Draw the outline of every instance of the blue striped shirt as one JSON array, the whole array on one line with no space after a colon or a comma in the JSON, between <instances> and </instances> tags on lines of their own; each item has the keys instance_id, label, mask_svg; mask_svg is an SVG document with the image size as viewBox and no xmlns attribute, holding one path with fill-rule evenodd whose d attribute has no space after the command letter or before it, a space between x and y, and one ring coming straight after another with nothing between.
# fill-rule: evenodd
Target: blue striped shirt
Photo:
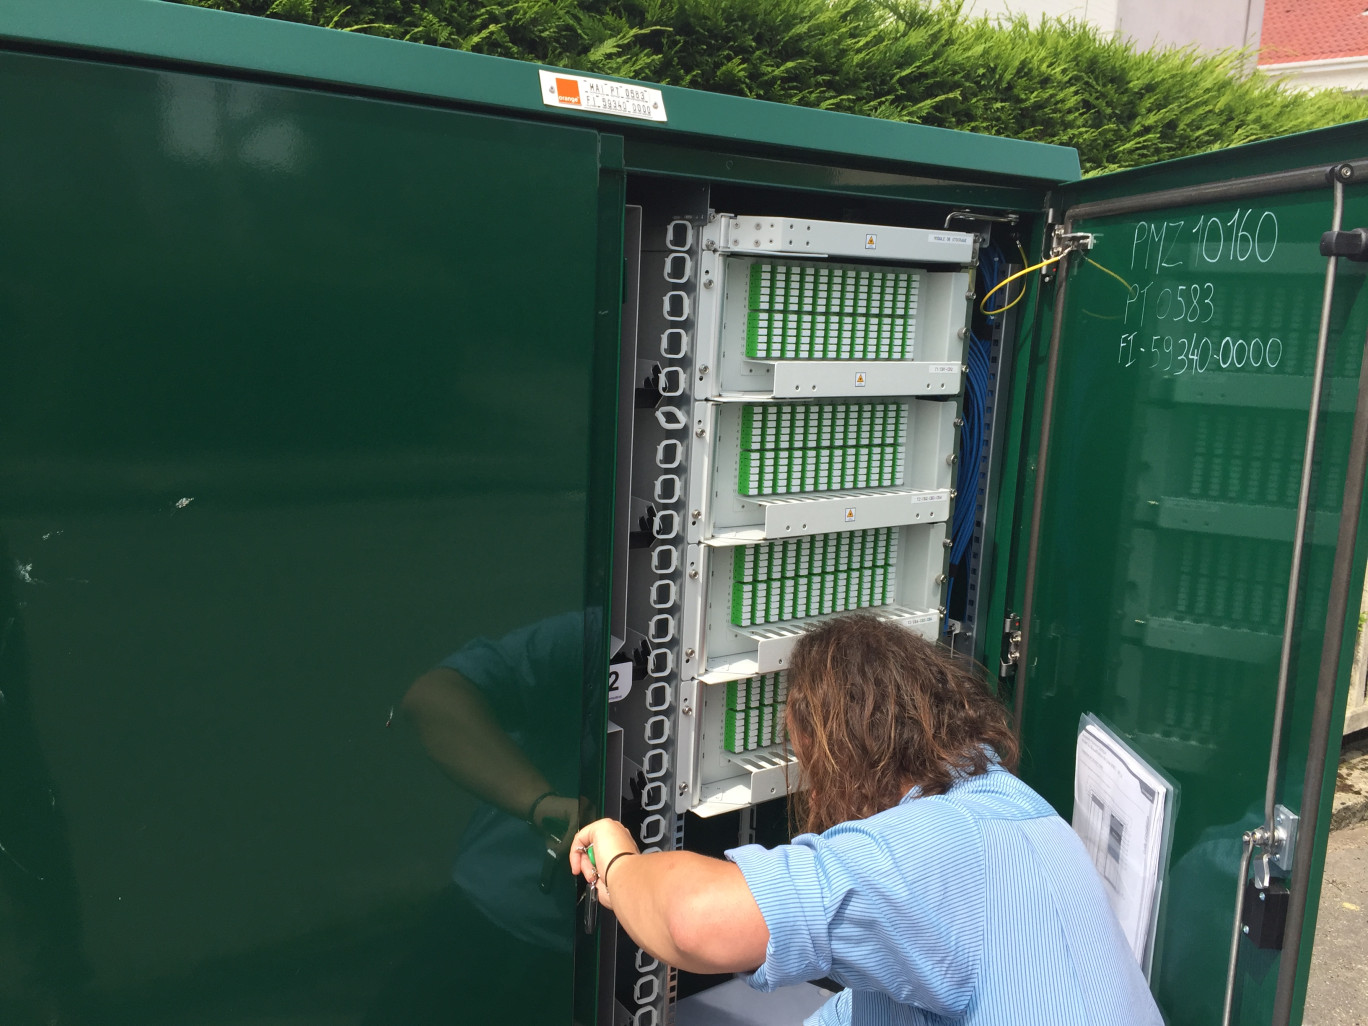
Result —
<instances>
[{"instance_id":1,"label":"blue striped shirt","mask_svg":"<svg viewBox=\"0 0 1368 1026\"><path fill-rule=\"evenodd\" d=\"M812 1026L920 1026L924 1024L1039 1024L1043 1026L1161 1026L1162 1018L1114 916L1092 863L1075 833L1037 793L995 763L986 774L960 779L945 795L920 797L914 788L898 806L863 820L839 824L820 835L806 834L772 850L751 844L726 852L742 871L771 933L764 963L746 978L753 988L764 990L828 976L846 986L806 1022Z\"/></svg>"}]
</instances>

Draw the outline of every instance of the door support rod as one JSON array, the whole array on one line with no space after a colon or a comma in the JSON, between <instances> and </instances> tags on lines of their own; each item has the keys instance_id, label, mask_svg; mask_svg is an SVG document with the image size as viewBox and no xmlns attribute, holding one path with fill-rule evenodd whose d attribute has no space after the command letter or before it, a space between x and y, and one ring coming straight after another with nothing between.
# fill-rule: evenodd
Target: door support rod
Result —
<instances>
[{"instance_id":1,"label":"door support rod","mask_svg":"<svg viewBox=\"0 0 1368 1026\"><path fill-rule=\"evenodd\" d=\"M1067 251L1057 264L1057 281L1044 389L1040 439L1037 453L1028 546L1013 706L1013 726L1019 743L1023 737L1024 707L1027 681L1029 674L1030 643L1033 637L1032 622L1044 490L1053 418L1054 396L1058 373L1058 360L1067 288L1067 271L1068 255ZM1072 231L1067 216L1064 221L1064 232ZM1051 242L1047 235L1047 249Z\"/></svg>"},{"instance_id":2,"label":"door support rod","mask_svg":"<svg viewBox=\"0 0 1368 1026\"><path fill-rule=\"evenodd\" d=\"M1286 171L1267 173L1202 185L1184 187L1073 205L1066 210L1062 221L1067 223L1084 219L1141 212L1160 208L1265 196L1316 189L1325 185L1328 173L1336 168L1349 167L1352 173L1344 179L1362 181L1368 174L1368 157L1340 162L1328 167L1324 164Z\"/></svg>"},{"instance_id":3,"label":"door support rod","mask_svg":"<svg viewBox=\"0 0 1368 1026\"><path fill-rule=\"evenodd\" d=\"M1315 795L1315 800L1303 799L1290 881L1291 897L1287 916L1272 1018L1273 1026L1284 1026L1291 1021L1294 985L1306 912L1322 786L1334 716L1345 624L1353 572L1353 557L1362 508L1365 474L1368 470L1368 340L1366 336L1348 459L1335 553L1327 603L1327 625L1322 648L1303 785L1303 796Z\"/></svg>"},{"instance_id":4,"label":"door support rod","mask_svg":"<svg viewBox=\"0 0 1368 1026\"><path fill-rule=\"evenodd\" d=\"M1333 255L1327 257L1325 280L1298 503L1276 693L1262 826L1245 835L1245 850L1258 846L1264 870L1256 875L1256 886L1262 889L1269 879L1268 862L1274 858L1286 863L1286 844L1289 839L1275 829L1274 814L1297 600L1316 445L1320 404L1338 258ZM1241 863L1244 869L1237 881L1231 956L1228 967L1222 1026L1229 1026L1236 972L1239 956L1248 856ZM1333 193L1332 232L1339 232L1342 223L1344 182L1353 178L1354 170L1348 163L1332 167L1328 173Z\"/></svg>"},{"instance_id":5,"label":"door support rod","mask_svg":"<svg viewBox=\"0 0 1368 1026\"><path fill-rule=\"evenodd\" d=\"M1264 825L1271 841L1282 738L1282 731L1290 666L1299 581L1311 490L1321 396L1338 258L1332 255L1327 258L1321 317L1319 327L1297 512L1276 695L1269 765L1266 783L1264 810ZM1332 232L1338 232L1342 226L1344 182L1354 174L1352 168L1342 166L1332 170L1333 196ZM1268 845L1257 840L1256 844L1266 849Z\"/></svg>"}]
</instances>

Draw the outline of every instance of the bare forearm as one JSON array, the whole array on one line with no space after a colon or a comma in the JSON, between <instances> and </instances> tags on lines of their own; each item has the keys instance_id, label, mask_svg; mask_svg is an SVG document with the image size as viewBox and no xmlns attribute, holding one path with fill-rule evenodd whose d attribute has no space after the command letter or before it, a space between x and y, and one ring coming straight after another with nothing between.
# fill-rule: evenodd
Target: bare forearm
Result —
<instances>
[{"instance_id":1,"label":"bare forearm","mask_svg":"<svg viewBox=\"0 0 1368 1026\"><path fill-rule=\"evenodd\" d=\"M704 857L684 852L661 852L621 858L612 869L613 910L623 928L634 941L654 957L672 966L694 972L717 972L722 970L694 965L692 956L683 950L673 934L672 924L682 919L681 907L689 890L699 886L709 867L690 866Z\"/></svg>"},{"instance_id":2,"label":"bare forearm","mask_svg":"<svg viewBox=\"0 0 1368 1026\"><path fill-rule=\"evenodd\" d=\"M639 855L626 855L616 861L602 886L621 925L632 939L650 954L666 963L691 972L716 973L752 970L763 961L769 932L740 871L733 863L686 852L662 852Z\"/></svg>"}]
</instances>

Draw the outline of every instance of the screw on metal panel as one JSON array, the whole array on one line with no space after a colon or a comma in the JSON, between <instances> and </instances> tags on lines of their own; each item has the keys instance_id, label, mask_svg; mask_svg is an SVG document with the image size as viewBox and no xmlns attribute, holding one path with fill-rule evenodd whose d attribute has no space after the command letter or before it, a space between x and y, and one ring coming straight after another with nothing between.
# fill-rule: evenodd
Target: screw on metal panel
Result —
<instances>
[{"instance_id":1,"label":"screw on metal panel","mask_svg":"<svg viewBox=\"0 0 1368 1026\"><path fill-rule=\"evenodd\" d=\"M689 789L689 786L687 782L681 782L678 786L679 795L683 795L687 793Z\"/></svg>"},{"instance_id":2,"label":"screw on metal panel","mask_svg":"<svg viewBox=\"0 0 1368 1026\"><path fill-rule=\"evenodd\" d=\"M691 518L695 520L699 519L701 516L701 511L697 509L691 510Z\"/></svg>"},{"instance_id":3,"label":"screw on metal panel","mask_svg":"<svg viewBox=\"0 0 1368 1026\"><path fill-rule=\"evenodd\" d=\"M695 654L695 648L685 648L684 654L686 658L692 658ZM687 706L685 706L686 712L687 710Z\"/></svg>"},{"instance_id":4,"label":"screw on metal panel","mask_svg":"<svg viewBox=\"0 0 1368 1026\"><path fill-rule=\"evenodd\" d=\"M714 285L714 280L709 277L704 281L703 286L706 289L711 289Z\"/></svg>"},{"instance_id":5,"label":"screw on metal panel","mask_svg":"<svg viewBox=\"0 0 1368 1026\"><path fill-rule=\"evenodd\" d=\"M714 251L717 249L717 245L715 241L710 239L706 241L705 248L709 251ZM710 217L710 222L712 219Z\"/></svg>"},{"instance_id":6,"label":"screw on metal panel","mask_svg":"<svg viewBox=\"0 0 1368 1026\"><path fill-rule=\"evenodd\" d=\"M952 488L950 491L950 498L952 499L957 498L957 489Z\"/></svg>"},{"instance_id":7,"label":"screw on metal panel","mask_svg":"<svg viewBox=\"0 0 1368 1026\"><path fill-rule=\"evenodd\" d=\"M963 327L958 330L957 335L960 340L966 339L968 335L968 329Z\"/></svg>"},{"instance_id":8,"label":"screw on metal panel","mask_svg":"<svg viewBox=\"0 0 1368 1026\"><path fill-rule=\"evenodd\" d=\"M961 372L967 374L969 370L967 364L961 364Z\"/></svg>"},{"instance_id":9,"label":"screw on metal panel","mask_svg":"<svg viewBox=\"0 0 1368 1026\"><path fill-rule=\"evenodd\" d=\"M936 580L937 583L942 584L946 583L948 579L947 575L943 573L937 575Z\"/></svg>"},{"instance_id":10,"label":"screw on metal panel","mask_svg":"<svg viewBox=\"0 0 1368 1026\"><path fill-rule=\"evenodd\" d=\"M950 465L954 465L957 461L957 457L954 453L947 455L946 459L946 463Z\"/></svg>"},{"instance_id":11,"label":"screw on metal panel","mask_svg":"<svg viewBox=\"0 0 1368 1026\"><path fill-rule=\"evenodd\" d=\"M700 375L705 375L709 373L710 367L707 365L702 365L699 370Z\"/></svg>"},{"instance_id":12,"label":"screw on metal panel","mask_svg":"<svg viewBox=\"0 0 1368 1026\"><path fill-rule=\"evenodd\" d=\"M706 432L704 428L700 427L695 431L696 437L701 438L705 437Z\"/></svg>"},{"instance_id":13,"label":"screw on metal panel","mask_svg":"<svg viewBox=\"0 0 1368 1026\"><path fill-rule=\"evenodd\" d=\"M942 543L944 548L948 549L953 547L953 542L950 538L945 538Z\"/></svg>"},{"instance_id":14,"label":"screw on metal panel","mask_svg":"<svg viewBox=\"0 0 1368 1026\"><path fill-rule=\"evenodd\" d=\"M682 704L681 709L682 715L692 715L692 709L690 704L686 702Z\"/></svg>"},{"instance_id":15,"label":"screw on metal panel","mask_svg":"<svg viewBox=\"0 0 1368 1026\"><path fill-rule=\"evenodd\" d=\"M965 293L965 298L968 300L972 300L976 297L976 293L974 290L970 290Z\"/></svg>"},{"instance_id":16,"label":"screw on metal panel","mask_svg":"<svg viewBox=\"0 0 1368 1026\"><path fill-rule=\"evenodd\" d=\"M1346 163L1341 165L1336 169L1336 173L1341 180L1347 181L1353 178L1354 173L1354 169L1352 165Z\"/></svg>"},{"instance_id":17,"label":"screw on metal panel","mask_svg":"<svg viewBox=\"0 0 1368 1026\"><path fill-rule=\"evenodd\" d=\"M691 569L688 574L690 579L698 579L699 575L699 571L696 569Z\"/></svg>"},{"instance_id":18,"label":"screw on metal panel","mask_svg":"<svg viewBox=\"0 0 1368 1026\"><path fill-rule=\"evenodd\" d=\"M963 426L964 422L963 418L959 417L955 417L953 423L953 425L958 428Z\"/></svg>"},{"instance_id":19,"label":"screw on metal panel","mask_svg":"<svg viewBox=\"0 0 1368 1026\"><path fill-rule=\"evenodd\" d=\"M943 617L946 613L946 607L940 605L937 609L938 613Z\"/></svg>"}]
</instances>

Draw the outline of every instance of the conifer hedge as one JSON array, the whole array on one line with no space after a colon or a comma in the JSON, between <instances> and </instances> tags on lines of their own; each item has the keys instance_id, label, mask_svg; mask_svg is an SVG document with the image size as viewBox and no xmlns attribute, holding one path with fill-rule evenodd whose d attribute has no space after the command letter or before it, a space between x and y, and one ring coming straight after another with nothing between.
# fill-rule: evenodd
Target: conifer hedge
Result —
<instances>
[{"instance_id":1,"label":"conifer hedge","mask_svg":"<svg viewBox=\"0 0 1368 1026\"><path fill-rule=\"evenodd\" d=\"M1086 173L1112 170L1367 117L1368 100L1333 92L1295 94L1258 75L1243 74L1241 54L1204 55L1188 48L1143 52L1075 21L993 21L963 14L963 0L178 0L203 6L724 93L1076 147Z\"/></svg>"}]
</instances>

